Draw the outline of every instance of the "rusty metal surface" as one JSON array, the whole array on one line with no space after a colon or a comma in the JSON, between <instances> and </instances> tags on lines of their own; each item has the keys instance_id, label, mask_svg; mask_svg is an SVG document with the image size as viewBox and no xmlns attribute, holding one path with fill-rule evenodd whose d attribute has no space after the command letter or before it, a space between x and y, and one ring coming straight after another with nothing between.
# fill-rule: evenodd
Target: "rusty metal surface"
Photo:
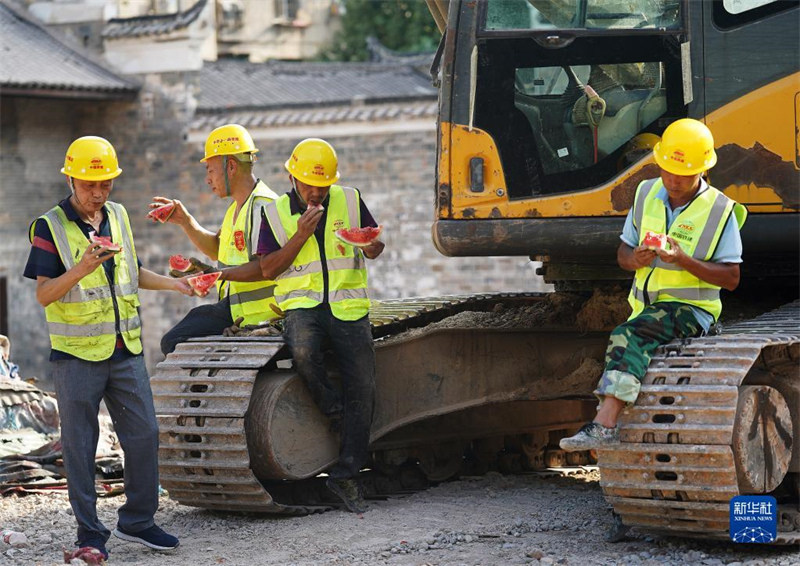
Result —
<instances>
[{"instance_id":1,"label":"rusty metal surface","mask_svg":"<svg viewBox=\"0 0 800 566\"><path fill-rule=\"evenodd\" d=\"M737 408L743 383L753 381L776 388L787 398L790 407L798 388L797 345L800 341L800 302L796 301L775 311L725 329L727 334L671 343L659 350L652 360L636 404L620 417L620 444L600 451L601 485L607 498L626 525L661 534L728 539L730 498L741 494L734 443L734 428L737 422ZM776 544L795 544L800 542L800 525L783 520ZM798 450L798 414L792 414L794 434L794 452ZM769 367L794 366L794 373L769 373Z\"/></svg>"},{"instance_id":2,"label":"rusty metal surface","mask_svg":"<svg viewBox=\"0 0 800 566\"><path fill-rule=\"evenodd\" d=\"M157 368L151 382L160 426L160 470L163 486L181 503L205 508L284 513L305 513L321 509L301 496L291 498L300 504L276 503L272 489L283 489L275 483L291 480L300 485L332 463L338 452L338 441L311 400L301 380L293 371L276 369L274 362L286 353L281 337L236 336L199 338L179 345ZM546 299L546 294L512 293L383 301L374 305L370 312L378 361L378 396L372 441L413 423L495 403L563 403L565 409L578 412L566 418L556 406L550 416L517 411L522 417L494 422L491 433L573 427L588 414L591 402L544 400L591 392L596 376L575 372L586 358L602 359L606 338L603 333L585 334L539 329L441 329L402 334L465 311L490 311L499 303L522 306ZM414 426L393 435L390 445L405 446L421 442ZM455 418L463 434L480 432ZM473 414L494 414L494 407ZM559 383L552 376L570 376ZM379 339L391 335L398 336L387 342Z\"/></svg>"}]
</instances>

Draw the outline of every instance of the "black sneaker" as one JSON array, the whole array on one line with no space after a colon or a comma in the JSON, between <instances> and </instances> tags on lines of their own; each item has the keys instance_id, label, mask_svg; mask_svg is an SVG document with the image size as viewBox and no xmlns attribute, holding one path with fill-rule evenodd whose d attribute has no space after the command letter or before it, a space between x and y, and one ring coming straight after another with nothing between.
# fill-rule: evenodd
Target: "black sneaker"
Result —
<instances>
[{"instance_id":1,"label":"black sneaker","mask_svg":"<svg viewBox=\"0 0 800 566\"><path fill-rule=\"evenodd\" d=\"M326 479L326 487L340 499L344 504L348 511L355 513L364 513L368 508L366 503L363 498L358 484L355 480L346 478L339 479L331 478Z\"/></svg>"},{"instance_id":2,"label":"black sneaker","mask_svg":"<svg viewBox=\"0 0 800 566\"><path fill-rule=\"evenodd\" d=\"M148 528L134 533L124 531L119 525L113 532L116 537L126 541L140 543L152 549L164 551L174 549L179 546L179 542L178 538L163 531L163 530L155 524Z\"/></svg>"},{"instance_id":3,"label":"black sneaker","mask_svg":"<svg viewBox=\"0 0 800 566\"><path fill-rule=\"evenodd\" d=\"M105 545L106 541L101 537L97 536L98 537L88 537L84 540L80 540L75 543L77 547L76 551L81 549L88 548L92 548L98 550L102 554L104 559L107 560L109 555Z\"/></svg>"},{"instance_id":4,"label":"black sneaker","mask_svg":"<svg viewBox=\"0 0 800 566\"><path fill-rule=\"evenodd\" d=\"M585 424L574 436L561 439L559 445L561 449L568 452L592 450L615 444L619 442L619 427L607 427L595 422Z\"/></svg>"}]
</instances>

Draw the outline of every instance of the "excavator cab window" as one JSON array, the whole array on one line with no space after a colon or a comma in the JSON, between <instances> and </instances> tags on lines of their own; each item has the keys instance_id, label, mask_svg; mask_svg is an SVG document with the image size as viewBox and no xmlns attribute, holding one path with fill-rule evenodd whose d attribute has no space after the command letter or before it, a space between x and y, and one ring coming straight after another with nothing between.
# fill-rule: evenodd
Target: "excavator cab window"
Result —
<instances>
[{"instance_id":1,"label":"excavator cab window","mask_svg":"<svg viewBox=\"0 0 800 566\"><path fill-rule=\"evenodd\" d=\"M622 2L615 0L488 0L478 27L477 83L475 89L474 124L492 135L498 148L510 199L592 188L610 180L629 164L624 158L625 148L634 137L645 132L659 134L669 122L686 115L681 71L680 38L684 26L680 0L643 0Z\"/></svg>"}]
</instances>

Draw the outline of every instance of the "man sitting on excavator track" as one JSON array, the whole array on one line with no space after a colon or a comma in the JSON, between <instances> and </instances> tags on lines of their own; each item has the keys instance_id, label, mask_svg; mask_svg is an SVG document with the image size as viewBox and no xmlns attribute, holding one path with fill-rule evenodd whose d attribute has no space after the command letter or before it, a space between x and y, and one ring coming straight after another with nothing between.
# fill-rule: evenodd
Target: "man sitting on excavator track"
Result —
<instances>
[{"instance_id":1,"label":"man sitting on excavator track","mask_svg":"<svg viewBox=\"0 0 800 566\"><path fill-rule=\"evenodd\" d=\"M357 189L336 185L339 178L338 161L334 148L324 140L311 138L299 142L285 164L293 189L264 208L258 250L263 277L276 282L274 296L285 316L283 335L292 352L295 366L320 410L331 419L331 428L341 432L339 460L328 472L327 486L345 505L350 512L360 513L366 510L357 474L367 461L375 389L375 354L368 315L370 302L367 293L367 271L364 258L375 259L383 252L384 243L376 239L361 248L338 242L333 233L340 229L378 227ZM324 347L328 344L332 347L341 376L341 390L331 383L325 365Z\"/></svg>"},{"instance_id":2,"label":"man sitting on excavator track","mask_svg":"<svg viewBox=\"0 0 800 566\"><path fill-rule=\"evenodd\" d=\"M618 263L623 269L636 272L628 301L634 309L629 319L612 331L606 353L606 367L595 393L601 400L596 417L572 436L561 440L560 447L566 451L592 450L619 441L618 418L625 406L636 401L653 352L660 346L673 340L701 335L708 332L721 313L720 289L734 290L739 284L742 245L739 231L746 218L746 208L707 184L702 174L715 165L717 160L712 133L703 123L692 119L681 119L667 127L660 142L653 147L654 158L661 170L660 178L645 180L639 186L625 223L617 256ZM666 236L667 248L646 245L644 240L648 232Z\"/></svg>"},{"instance_id":3,"label":"man sitting on excavator track","mask_svg":"<svg viewBox=\"0 0 800 566\"><path fill-rule=\"evenodd\" d=\"M171 203L176 207L167 222L180 226L198 250L217 262L217 268L222 272L218 285L220 299L217 303L201 305L192 309L185 317L162 337L161 348L164 355L171 353L178 344L194 337L224 334L224 330L235 325L255 325L277 317L270 304L275 305L273 297L273 282L261 280L259 263L254 250L258 240L261 208L278 197L264 182L254 176L253 169L258 151L248 131L239 124L226 124L215 129L208 135L205 145L205 155L200 161L206 165L206 182L217 197L232 199L219 230L212 232L200 225L180 200L157 196L152 200L151 209Z\"/></svg>"}]
</instances>

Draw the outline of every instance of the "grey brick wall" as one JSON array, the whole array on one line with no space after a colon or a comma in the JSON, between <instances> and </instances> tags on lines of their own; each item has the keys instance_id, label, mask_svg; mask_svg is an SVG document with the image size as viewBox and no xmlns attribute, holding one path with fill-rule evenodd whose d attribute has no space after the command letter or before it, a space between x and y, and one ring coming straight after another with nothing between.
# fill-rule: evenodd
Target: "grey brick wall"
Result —
<instances>
[{"instance_id":1,"label":"grey brick wall","mask_svg":"<svg viewBox=\"0 0 800 566\"><path fill-rule=\"evenodd\" d=\"M146 220L147 205L155 194L181 199L204 226L216 231L229 201L218 200L204 184L205 167L197 161L202 155L202 143L186 143L189 117L178 82L148 84L139 100L131 102L76 101L5 97L0 102L0 276L7 277L9 301L9 334L13 343L13 356L25 376L37 376L46 381L49 346L43 310L35 298L35 283L21 277L29 250L27 231L31 221L69 194L64 177L59 172L67 146L76 137L89 134L105 136L116 146L123 173L116 181L111 198L125 205L132 219L138 254L145 267L164 274L167 270L167 258L174 253L197 255L179 227L154 224ZM385 254L369 264L371 293L376 299L499 291L532 291L545 289L527 258L449 258L439 255L431 241L435 147L435 129L425 131L360 136L336 135L328 138L338 151L343 184L358 187L376 219L384 226ZM160 360L160 337L192 307L202 302L172 293L141 292L146 358L150 369ZM282 165L299 139L255 140L261 151L256 173L280 195L288 189L288 179Z\"/></svg>"}]
</instances>

